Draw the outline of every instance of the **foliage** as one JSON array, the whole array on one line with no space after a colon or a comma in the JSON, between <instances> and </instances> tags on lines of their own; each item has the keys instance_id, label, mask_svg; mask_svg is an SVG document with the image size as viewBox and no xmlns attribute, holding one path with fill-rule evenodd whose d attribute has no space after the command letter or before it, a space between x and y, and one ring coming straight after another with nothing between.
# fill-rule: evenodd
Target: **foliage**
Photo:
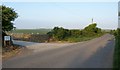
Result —
<instances>
[{"instance_id":1,"label":"foliage","mask_svg":"<svg viewBox=\"0 0 120 70\"><path fill-rule=\"evenodd\" d=\"M61 27L54 27L53 30L52 30L46 34L50 35L49 36L49 37L55 39L53 40L64 41L62 40L67 41L73 41L78 42L79 41L86 40L87 38L87 41L90 36L91 38L96 36L100 36L98 35L102 33L100 28L95 27L98 25L96 24L90 24L90 25L86 27L82 30L73 30L65 29Z\"/></svg>"},{"instance_id":2,"label":"foliage","mask_svg":"<svg viewBox=\"0 0 120 70\"><path fill-rule=\"evenodd\" d=\"M15 12L13 8L7 7L5 6L0 6L1 7L2 7L2 29L5 33L5 31L9 31L13 29L14 28L16 28L12 25L14 25L12 21L16 20L14 19L18 17L17 13Z\"/></svg>"},{"instance_id":3,"label":"foliage","mask_svg":"<svg viewBox=\"0 0 120 70\"><path fill-rule=\"evenodd\" d=\"M70 35L76 37L80 36L81 34L82 36L82 31L78 30L70 30L71 35L70 33Z\"/></svg>"},{"instance_id":4,"label":"foliage","mask_svg":"<svg viewBox=\"0 0 120 70\"><path fill-rule=\"evenodd\" d=\"M113 34L115 36L119 36L120 34L120 28L117 28L117 30L112 30L111 29L110 34Z\"/></svg>"},{"instance_id":5,"label":"foliage","mask_svg":"<svg viewBox=\"0 0 120 70\"><path fill-rule=\"evenodd\" d=\"M120 28L118 28L116 32L117 32L116 34L119 38L120 36Z\"/></svg>"},{"instance_id":6,"label":"foliage","mask_svg":"<svg viewBox=\"0 0 120 70\"><path fill-rule=\"evenodd\" d=\"M110 34L115 35L116 37L117 33L117 30L110 30Z\"/></svg>"},{"instance_id":7,"label":"foliage","mask_svg":"<svg viewBox=\"0 0 120 70\"><path fill-rule=\"evenodd\" d=\"M60 28L58 27L54 27L54 29L50 32L46 33L50 36L51 36L57 40L63 40L65 37L70 35L70 31L67 29L65 29L61 27Z\"/></svg>"},{"instance_id":8,"label":"foliage","mask_svg":"<svg viewBox=\"0 0 120 70\"><path fill-rule=\"evenodd\" d=\"M92 36L98 33L101 33L101 29L96 27L98 25L95 23L91 24L89 26L85 27L84 31L83 32L84 35Z\"/></svg>"},{"instance_id":9,"label":"foliage","mask_svg":"<svg viewBox=\"0 0 120 70\"><path fill-rule=\"evenodd\" d=\"M88 25L90 26L85 27L85 29L84 30L92 32L94 32L96 28L97 24L95 23L93 24Z\"/></svg>"},{"instance_id":10,"label":"foliage","mask_svg":"<svg viewBox=\"0 0 120 70\"><path fill-rule=\"evenodd\" d=\"M86 41L94 38L96 37L92 37L80 36L76 37L73 36L69 37L66 39L66 41L71 42L77 42Z\"/></svg>"},{"instance_id":11,"label":"foliage","mask_svg":"<svg viewBox=\"0 0 120 70\"><path fill-rule=\"evenodd\" d=\"M118 68L119 68L120 64L120 29L119 27L116 31L115 40L115 45L114 58L114 64L113 68L115 69L112 70L119 70L115 68Z\"/></svg>"}]
</instances>

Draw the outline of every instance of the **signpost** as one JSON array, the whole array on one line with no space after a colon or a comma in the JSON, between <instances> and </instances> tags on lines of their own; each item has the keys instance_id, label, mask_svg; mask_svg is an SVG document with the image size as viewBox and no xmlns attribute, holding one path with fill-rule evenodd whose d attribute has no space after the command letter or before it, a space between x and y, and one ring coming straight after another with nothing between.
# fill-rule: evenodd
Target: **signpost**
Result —
<instances>
[{"instance_id":1,"label":"signpost","mask_svg":"<svg viewBox=\"0 0 120 70\"><path fill-rule=\"evenodd\" d=\"M4 36L4 40L6 41L10 41L10 36Z\"/></svg>"},{"instance_id":2,"label":"signpost","mask_svg":"<svg viewBox=\"0 0 120 70\"><path fill-rule=\"evenodd\" d=\"M4 46L10 46L11 44L11 36L4 36Z\"/></svg>"}]
</instances>

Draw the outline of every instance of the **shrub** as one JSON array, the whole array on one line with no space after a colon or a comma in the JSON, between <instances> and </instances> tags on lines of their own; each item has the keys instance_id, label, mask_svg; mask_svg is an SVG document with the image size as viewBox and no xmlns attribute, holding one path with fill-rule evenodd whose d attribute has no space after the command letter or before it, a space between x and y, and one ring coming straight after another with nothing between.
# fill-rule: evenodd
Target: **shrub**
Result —
<instances>
[{"instance_id":1,"label":"shrub","mask_svg":"<svg viewBox=\"0 0 120 70\"><path fill-rule=\"evenodd\" d=\"M86 27L82 30L71 30L65 29L61 27L54 27L53 30L52 30L46 34L50 35L49 36L49 38L52 38L59 41L69 39L67 40L72 40L72 38L75 42L77 40L77 41L81 41L80 40L76 38L80 38L81 36L85 38L86 37L91 37L95 36L93 37L101 35L102 31L101 33L101 29L96 27L98 25L96 24L90 24L90 25ZM82 38L81 37L81 39L82 39ZM75 39L76 39L76 40L75 40Z\"/></svg>"}]
</instances>

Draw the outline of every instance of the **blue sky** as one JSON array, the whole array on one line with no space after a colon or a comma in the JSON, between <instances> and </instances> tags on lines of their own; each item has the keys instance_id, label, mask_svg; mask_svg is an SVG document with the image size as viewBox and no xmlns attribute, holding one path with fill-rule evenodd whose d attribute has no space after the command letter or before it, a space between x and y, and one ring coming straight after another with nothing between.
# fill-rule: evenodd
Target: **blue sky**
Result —
<instances>
[{"instance_id":1,"label":"blue sky","mask_svg":"<svg viewBox=\"0 0 120 70\"><path fill-rule=\"evenodd\" d=\"M3 2L118 2L120 0L3 0Z\"/></svg>"},{"instance_id":2,"label":"blue sky","mask_svg":"<svg viewBox=\"0 0 120 70\"><path fill-rule=\"evenodd\" d=\"M9 7L10 7L14 8L17 13L18 13L19 17L14 21L15 25L18 29L28 29L35 28L33 29L40 28L52 28L56 26L58 26L71 29L75 28L76 29L81 29L90 24L91 23L91 19L94 18L94 22L97 22L98 26L99 27L105 29L116 29L118 25L118 19L117 14L118 10L118 6L117 2L13 2L4 2L3 4Z\"/></svg>"}]
</instances>

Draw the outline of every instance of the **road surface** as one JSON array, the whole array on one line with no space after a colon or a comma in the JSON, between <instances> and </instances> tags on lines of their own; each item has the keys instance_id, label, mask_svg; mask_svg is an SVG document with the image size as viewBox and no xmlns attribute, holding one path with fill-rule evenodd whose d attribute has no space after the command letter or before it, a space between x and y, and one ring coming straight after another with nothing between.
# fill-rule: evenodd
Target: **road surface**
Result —
<instances>
[{"instance_id":1,"label":"road surface","mask_svg":"<svg viewBox=\"0 0 120 70\"><path fill-rule=\"evenodd\" d=\"M29 51L26 53L22 53L19 55L12 58L8 59L4 61L3 62L3 68L112 68L113 56L115 41L114 43L114 38L113 36L109 34L106 34L101 37L93 39L88 41L76 43L35 43L29 42L17 41L13 43L16 43L27 46L27 50L24 50L24 52Z\"/></svg>"}]
</instances>

